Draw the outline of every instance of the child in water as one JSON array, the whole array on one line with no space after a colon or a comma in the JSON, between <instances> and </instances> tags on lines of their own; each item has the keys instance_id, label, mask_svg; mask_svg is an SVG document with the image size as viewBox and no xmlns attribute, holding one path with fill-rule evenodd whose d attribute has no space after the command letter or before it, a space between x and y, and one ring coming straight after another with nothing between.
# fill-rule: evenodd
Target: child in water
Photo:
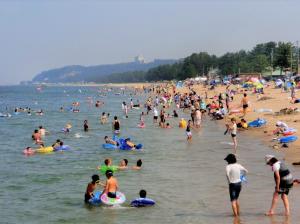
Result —
<instances>
[{"instance_id":1,"label":"child in water","mask_svg":"<svg viewBox=\"0 0 300 224\"><path fill-rule=\"evenodd\" d=\"M85 133L86 132L87 132L89 128L88 123L88 121L86 120L84 120L84 125L83 125Z\"/></svg>"},{"instance_id":2,"label":"child in water","mask_svg":"<svg viewBox=\"0 0 300 224\"><path fill-rule=\"evenodd\" d=\"M142 165L142 160L140 159L138 160L137 161L136 166L133 166L132 169L135 170L140 170Z\"/></svg>"},{"instance_id":3,"label":"child in water","mask_svg":"<svg viewBox=\"0 0 300 224\"><path fill-rule=\"evenodd\" d=\"M120 164L118 168L120 170L124 170L128 169L128 165L127 167L128 163L128 160L126 159L122 159L120 162Z\"/></svg>"},{"instance_id":4,"label":"child in water","mask_svg":"<svg viewBox=\"0 0 300 224\"><path fill-rule=\"evenodd\" d=\"M98 185L103 186L104 186L104 184L100 182L100 179L98 175L93 175L92 178L92 180L87 186L85 194L85 199L83 200L87 203L88 203L90 199L94 196L93 193L97 187Z\"/></svg>"},{"instance_id":5,"label":"child in water","mask_svg":"<svg viewBox=\"0 0 300 224\"><path fill-rule=\"evenodd\" d=\"M186 129L187 141L190 141L192 138L192 131L191 133L192 121L190 120L188 120L188 123Z\"/></svg>"}]
</instances>

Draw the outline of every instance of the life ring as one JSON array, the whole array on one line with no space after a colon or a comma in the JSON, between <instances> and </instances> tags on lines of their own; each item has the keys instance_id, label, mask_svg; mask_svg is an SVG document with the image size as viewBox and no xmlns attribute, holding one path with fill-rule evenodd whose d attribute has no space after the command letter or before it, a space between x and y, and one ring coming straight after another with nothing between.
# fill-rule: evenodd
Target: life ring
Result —
<instances>
[{"instance_id":1,"label":"life ring","mask_svg":"<svg viewBox=\"0 0 300 224\"><path fill-rule=\"evenodd\" d=\"M118 205L123 204L126 200L126 198L124 194L118 191L117 193L116 191L116 198L110 198L106 195L108 194L103 194L100 199L103 204L112 206L113 205Z\"/></svg>"}]
</instances>

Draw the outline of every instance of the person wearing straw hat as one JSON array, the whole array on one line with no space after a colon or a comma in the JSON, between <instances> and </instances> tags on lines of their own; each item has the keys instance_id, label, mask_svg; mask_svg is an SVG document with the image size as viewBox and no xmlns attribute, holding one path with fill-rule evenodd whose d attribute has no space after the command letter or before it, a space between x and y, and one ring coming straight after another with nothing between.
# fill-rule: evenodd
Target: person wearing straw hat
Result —
<instances>
[{"instance_id":1,"label":"person wearing straw hat","mask_svg":"<svg viewBox=\"0 0 300 224\"><path fill-rule=\"evenodd\" d=\"M269 216L270 216L275 214L275 210L278 200L280 194L283 202L285 209L285 214L287 217L290 213L290 210L288 197L289 191L292 188L293 184L293 177L289 170L282 161L279 161L275 156L271 155L266 155L265 157L265 161L267 165L271 166L274 173L274 178L276 186L275 185L275 190L273 194L273 197L270 210L265 214Z\"/></svg>"},{"instance_id":2,"label":"person wearing straw hat","mask_svg":"<svg viewBox=\"0 0 300 224\"><path fill-rule=\"evenodd\" d=\"M228 163L226 167L226 174L229 185L229 191L232 207L234 217L235 216L239 216L240 212L240 208L238 199L242 186L241 174L249 172L243 166L237 163L236 155L232 154L228 154L225 159Z\"/></svg>"}]
</instances>

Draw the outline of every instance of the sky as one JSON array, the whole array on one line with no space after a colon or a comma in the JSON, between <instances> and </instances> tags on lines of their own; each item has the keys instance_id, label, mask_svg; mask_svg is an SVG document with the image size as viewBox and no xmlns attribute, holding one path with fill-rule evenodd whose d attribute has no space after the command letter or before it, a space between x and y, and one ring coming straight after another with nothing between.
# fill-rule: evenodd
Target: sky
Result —
<instances>
[{"instance_id":1,"label":"sky","mask_svg":"<svg viewBox=\"0 0 300 224\"><path fill-rule=\"evenodd\" d=\"M220 56L225 53L242 49L249 50L257 44L270 41L287 41L294 42L300 39L300 17L299 13L300 1L286 0L181 0L111 0L105 1L97 0L19 0L0 0L0 85L18 84L21 80L29 80L42 71L69 65L92 65L109 64L132 61L135 56L142 54L148 62L154 59L177 59L185 57L193 53L203 51Z\"/></svg>"}]
</instances>

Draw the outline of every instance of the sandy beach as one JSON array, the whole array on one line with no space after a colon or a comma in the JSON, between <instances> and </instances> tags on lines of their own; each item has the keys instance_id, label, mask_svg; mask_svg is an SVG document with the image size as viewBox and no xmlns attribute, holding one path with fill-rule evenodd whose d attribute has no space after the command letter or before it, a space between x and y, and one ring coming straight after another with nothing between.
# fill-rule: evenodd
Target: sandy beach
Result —
<instances>
[{"instance_id":1,"label":"sandy beach","mask_svg":"<svg viewBox=\"0 0 300 224\"><path fill-rule=\"evenodd\" d=\"M246 121L249 122L259 118L267 119L267 123L265 126L258 128L250 128L245 131L256 138L257 137L261 138L270 148L270 154L274 150L282 150L285 154L285 160L290 163L300 161L300 142L299 140L289 144L287 148L282 148L279 143L271 139L278 137L272 133L276 129L275 125L277 121L283 121L290 127L300 130L300 112L294 112L290 114L280 114L276 113L285 108L297 108L298 104L292 104L291 101L290 92L283 92L282 89L275 88L274 84L270 84L267 88L264 88L264 94L259 95L253 92L251 89L247 90L235 85L231 85L229 88L238 91L230 105L232 109L241 109L241 100L243 96L243 93L247 93L250 105L248 112L245 117ZM225 86L218 86L213 90L209 90L201 85L194 85L192 88L199 94L203 96L206 91L209 98L211 98L225 92ZM228 121L231 117L236 117L238 122L242 113L238 113L226 116L225 121ZM184 88L176 89L181 92L189 92L188 88L184 87ZM273 112L258 112L262 109L267 109ZM272 147L277 144L280 147ZM212 100L212 99L208 99L209 104ZM297 132L294 135L299 137ZM224 123L224 120L220 121Z\"/></svg>"}]
</instances>

